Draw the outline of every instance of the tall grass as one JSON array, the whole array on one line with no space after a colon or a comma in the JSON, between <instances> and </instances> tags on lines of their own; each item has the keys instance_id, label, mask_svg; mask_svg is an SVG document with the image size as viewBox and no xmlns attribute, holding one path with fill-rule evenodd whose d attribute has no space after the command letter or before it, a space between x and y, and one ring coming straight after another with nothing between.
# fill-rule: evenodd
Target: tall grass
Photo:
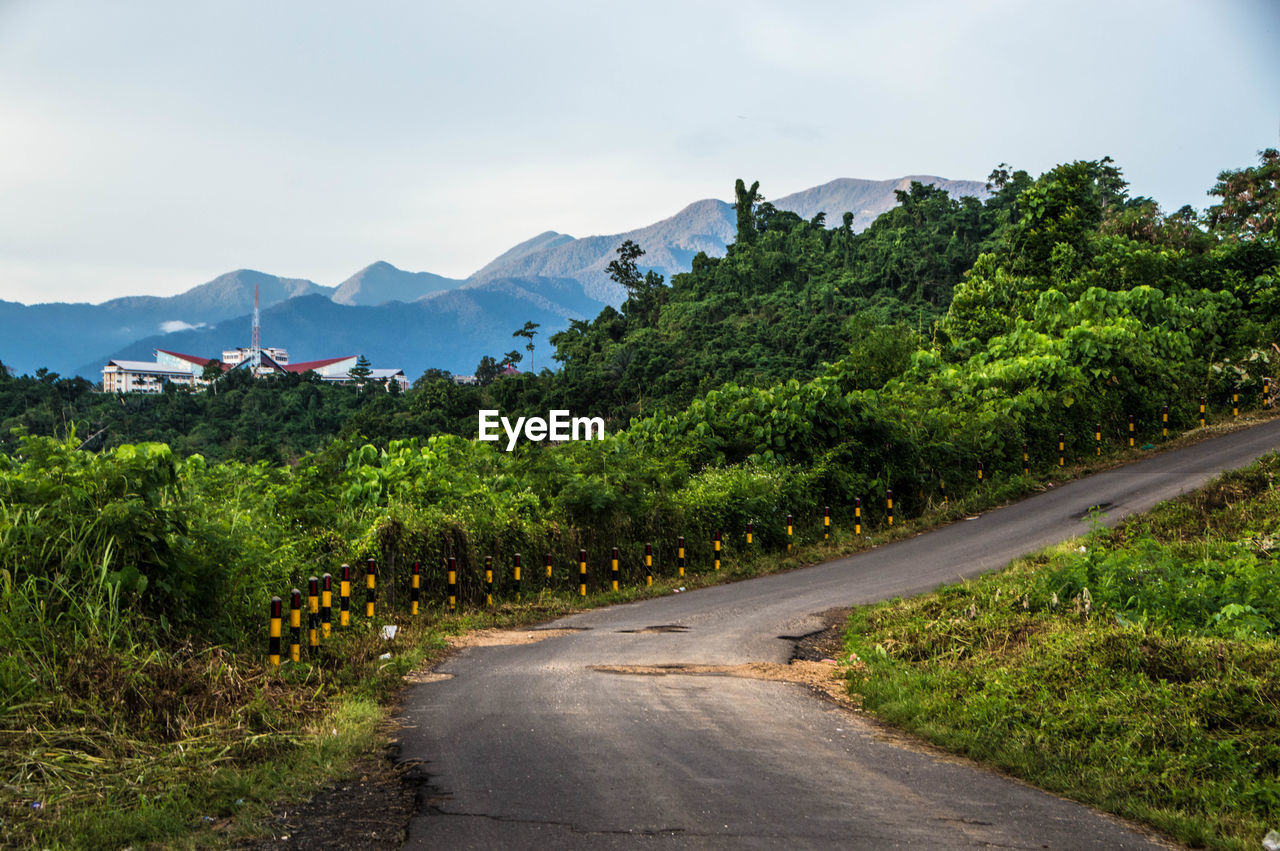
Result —
<instances>
[{"instance_id":1,"label":"tall grass","mask_svg":"<svg viewBox=\"0 0 1280 851\"><path fill-rule=\"evenodd\" d=\"M856 610L849 625L849 648L855 659L850 686L868 709L921 735L1063 794L1146 822L1195 847L1254 848L1280 821L1280 563L1275 542L1280 536L1280 456L1275 455L1152 512L987 577L917 598Z\"/></svg>"}]
</instances>

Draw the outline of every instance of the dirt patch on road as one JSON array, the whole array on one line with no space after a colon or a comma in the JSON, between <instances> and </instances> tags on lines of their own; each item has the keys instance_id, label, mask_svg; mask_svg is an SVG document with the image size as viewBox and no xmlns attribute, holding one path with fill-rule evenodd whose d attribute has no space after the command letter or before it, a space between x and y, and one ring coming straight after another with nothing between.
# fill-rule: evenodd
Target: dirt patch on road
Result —
<instances>
[{"instance_id":1,"label":"dirt patch on road","mask_svg":"<svg viewBox=\"0 0 1280 851\"><path fill-rule=\"evenodd\" d=\"M462 635L452 636L446 639L452 647L459 649L470 647L512 646L536 643L548 639L576 633L581 630L573 629L502 630L498 629L482 629L471 631Z\"/></svg>"},{"instance_id":2,"label":"dirt patch on road","mask_svg":"<svg viewBox=\"0 0 1280 851\"><path fill-rule=\"evenodd\" d=\"M859 709L859 703L847 692L847 675L863 665L856 657L850 657L845 650L844 633L850 608L837 608L820 613L824 627L797 640L791 661L786 664L757 662L729 665L674 664L647 666L592 666L591 670L606 673L659 676L668 675L730 676L761 680L796 683L805 686L817 695L848 709Z\"/></svg>"},{"instance_id":3,"label":"dirt patch on road","mask_svg":"<svg viewBox=\"0 0 1280 851\"><path fill-rule=\"evenodd\" d=\"M805 686L818 695L851 709L859 708L847 693L845 676L849 668L833 661L821 662L795 660L787 664L758 662L733 665L678 664L646 666L614 665L590 666L591 670L604 673L650 676L676 675L711 676L728 676L769 681L798 683Z\"/></svg>"}]
</instances>

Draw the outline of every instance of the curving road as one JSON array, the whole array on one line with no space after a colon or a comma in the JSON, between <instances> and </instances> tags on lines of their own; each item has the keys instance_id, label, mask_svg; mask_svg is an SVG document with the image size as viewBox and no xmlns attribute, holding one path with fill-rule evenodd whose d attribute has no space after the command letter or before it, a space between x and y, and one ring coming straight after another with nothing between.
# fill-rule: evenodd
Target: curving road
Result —
<instances>
[{"instance_id":1,"label":"curving road","mask_svg":"<svg viewBox=\"0 0 1280 851\"><path fill-rule=\"evenodd\" d=\"M1089 508L1105 504L1108 523L1198 486L1217 474L1280 448L1280 419L1272 421L1067 484L999 510L897 543L806 569L598 610L562 619L545 627L574 630L528 645L466 648L436 669L452 678L412 686L402 711L401 759L422 762L433 794L410 823L407 848L608 848L639 845L661 848L889 848L893 847L1132 848L1167 847L1105 816L972 766L896 745L848 712L817 698L798 685L732 677L602 672L594 666L725 665L789 661L796 638L821 627L817 612L926 590L1002 566L1014 558L1086 531Z\"/></svg>"}]
</instances>

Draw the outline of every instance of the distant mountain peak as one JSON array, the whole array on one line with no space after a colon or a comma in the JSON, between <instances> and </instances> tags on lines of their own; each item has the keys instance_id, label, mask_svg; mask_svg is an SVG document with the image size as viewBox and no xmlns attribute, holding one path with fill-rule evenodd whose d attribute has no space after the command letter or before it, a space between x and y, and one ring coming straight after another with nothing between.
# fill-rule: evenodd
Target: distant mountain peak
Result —
<instances>
[{"instance_id":1,"label":"distant mountain peak","mask_svg":"<svg viewBox=\"0 0 1280 851\"><path fill-rule=\"evenodd\" d=\"M363 268L338 286L331 298L336 304L374 306L394 301L410 302L430 293L454 288L463 282L426 272L409 272L398 268L387 261L379 260Z\"/></svg>"}]
</instances>

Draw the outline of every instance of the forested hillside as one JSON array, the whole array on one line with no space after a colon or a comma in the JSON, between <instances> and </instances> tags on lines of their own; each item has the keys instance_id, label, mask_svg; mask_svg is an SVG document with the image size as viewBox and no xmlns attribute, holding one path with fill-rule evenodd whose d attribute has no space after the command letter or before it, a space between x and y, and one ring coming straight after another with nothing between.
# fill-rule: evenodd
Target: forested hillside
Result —
<instances>
[{"instance_id":1,"label":"forested hillside","mask_svg":"<svg viewBox=\"0 0 1280 851\"><path fill-rule=\"evenodd\" d=\"M878 218L868 230L854 234L850 213L837 228L827 229L822 215L810 222L760 201L757 189L738 186L739 240L722 260L698 255L689 274L677 275L669 286L655 274L639 274L645 259L632 242L611 265L612 276L631 296L620 312L608 307L592 322L577 321L549 342L540 338L513 339L510 352L496 351L477 373L491 378L498 362L513 362L527 373L480 389L456 388L444 373L428 372L404 399L389 400L296 378L254 388L229 378L231 386L203 395L172 387L163 397L114 399L93 396L89 382L42 373L0 387L0 441L18 424L37 434L63 433L74 423L83 436L106 428L105 445L159 439L183 454L279 462L317 448L337 433L362 433L380 441L445 432L474 437L476 409L495 406L513 414L537 414L552 405L608 418L615 427L653 410L679 410L695 397L730 380L757 386L812 377L823 363L842 357L853 343L891 358L903 356L946 310L954 287L1030 178L1020 172L984 204L972 198L953 199L940 189L915 183L899 194L900 205Z\"/></svg>"},{"instance_id":2,"label":"forested hillside","mask_svg":"<svg viewBox=\"0 0 1280 851\"><path fill-rule=\"evenodd\" d=\"M852 232L848 213L831 229L820 214L809 222L760 200L758 186L737 185L738 237L724 258L695 257L692 271L667 282L643 269L643 255L632 242L620 246L610 274L630 293L626 303L545 340L534 328L478 365L483 387L458 387L444 374L429 370L401 397L293 379L253 387L230 379L210 394L175 389L157 397L112 398L93 395L87 382L43 373L0 381L0 447L13 448L15 425L33 434L100 434L101 447L152 439L210 459L292 461L340 436L363 435L377 444L441 433L475 436L477 409L496 408L511 416L543 414L551 406L606 418L615 433L633 417L682 412L692 401L726 384L761 389L835 375L842 390L887 392L929 415L941 396L986 397L994 409L969 412L966 428L987 429L996 416L1069 415L1072 427L1134 414L1146 421L1166 403L1182 418L1181 402L1205 392L1218 402L1238 383L1254 395L1280 316L1275 290L1274 160L1267 151L1260 167L1224 173L1215 189L1220 201L1202 216L1188 207L1166 216L1147 199L1130 197L1120 171L1109 161L1066 164L1038 178L1002 167L993 171L988 201L955 198L918 182L899 194L901 203L860 234ZM976 436L953 447L959 455L991 450L990 439ZM507 362L526 372L490 381ZM949 432L952 422L927 426Z\"/></svg>"},{"instance_id":3,"label":"forested hillside","mask_svg":"<svg viewBox=\"0 0 1280 851\"><path fill-rule=\"evenodd\" d=\"M1220 174L1211 209L1165 214L1147 199L1130 197L1120 171L1109 160L1066 163L1038 177L997 168L989 201L957 200L919 185L863 234L777 211L739 183L737 240L724 259L701 258L669 284L639 272L633 247L621 245L613 272L631 296L622 306L546 341L514 333L506 360L561 368L503 377L472 389L429 374L403 395L290 381L253 383L230 377L207 393L168 392L152 398L94 397L80 380L0 375L0 408L7 433L0 464L0 713L6 729L34 731L6 739L5 761L21 761L22 788L73 808L95 800L41 761L41 731L75 729L78 741L128 762L183 740L190 706L148 702L147 683L189 662L193 646L246 650L236 665L259 666L266 601L315 575L370 558L387 567L379 588L406 588L408 565L420 561L436 613L445 557L458 560L462 605L481 601L484 557L548 553L563 568L584 548L597 565L615 545L634 566L646 542L668 551L676 535L687 536L691 557L705 558L713 533L755 523L762 552L781 549L788 514L813 524L826 505L845 518L862 498L868 526L881 526L890 490L903 521L939 503L997 483L1010 495L1057 469L1063 456L1073 462L1094 455L1095 426L1107 454L1124 452L1127 423L1134 416L1138 446L1160 441L1160 413L1168 406L1171 432L1197 424L1199 396L1219 418L1237 391L1243 408L1258 407L1264 376L1276 377L1280 326L1279 153L1267 150L1259 166ZM542 414L551 406L610 418L606 439L557 445L522 443L513 453L474 440L478 408ZM274 731L260 707L231 719L237 738ZM565 572L550 584L532 575L525 593L566 591ZM112 712L117 693L136 694L137 712ZM253 760L248 744L227 759Z\"/></svg>"}]
</instances>

